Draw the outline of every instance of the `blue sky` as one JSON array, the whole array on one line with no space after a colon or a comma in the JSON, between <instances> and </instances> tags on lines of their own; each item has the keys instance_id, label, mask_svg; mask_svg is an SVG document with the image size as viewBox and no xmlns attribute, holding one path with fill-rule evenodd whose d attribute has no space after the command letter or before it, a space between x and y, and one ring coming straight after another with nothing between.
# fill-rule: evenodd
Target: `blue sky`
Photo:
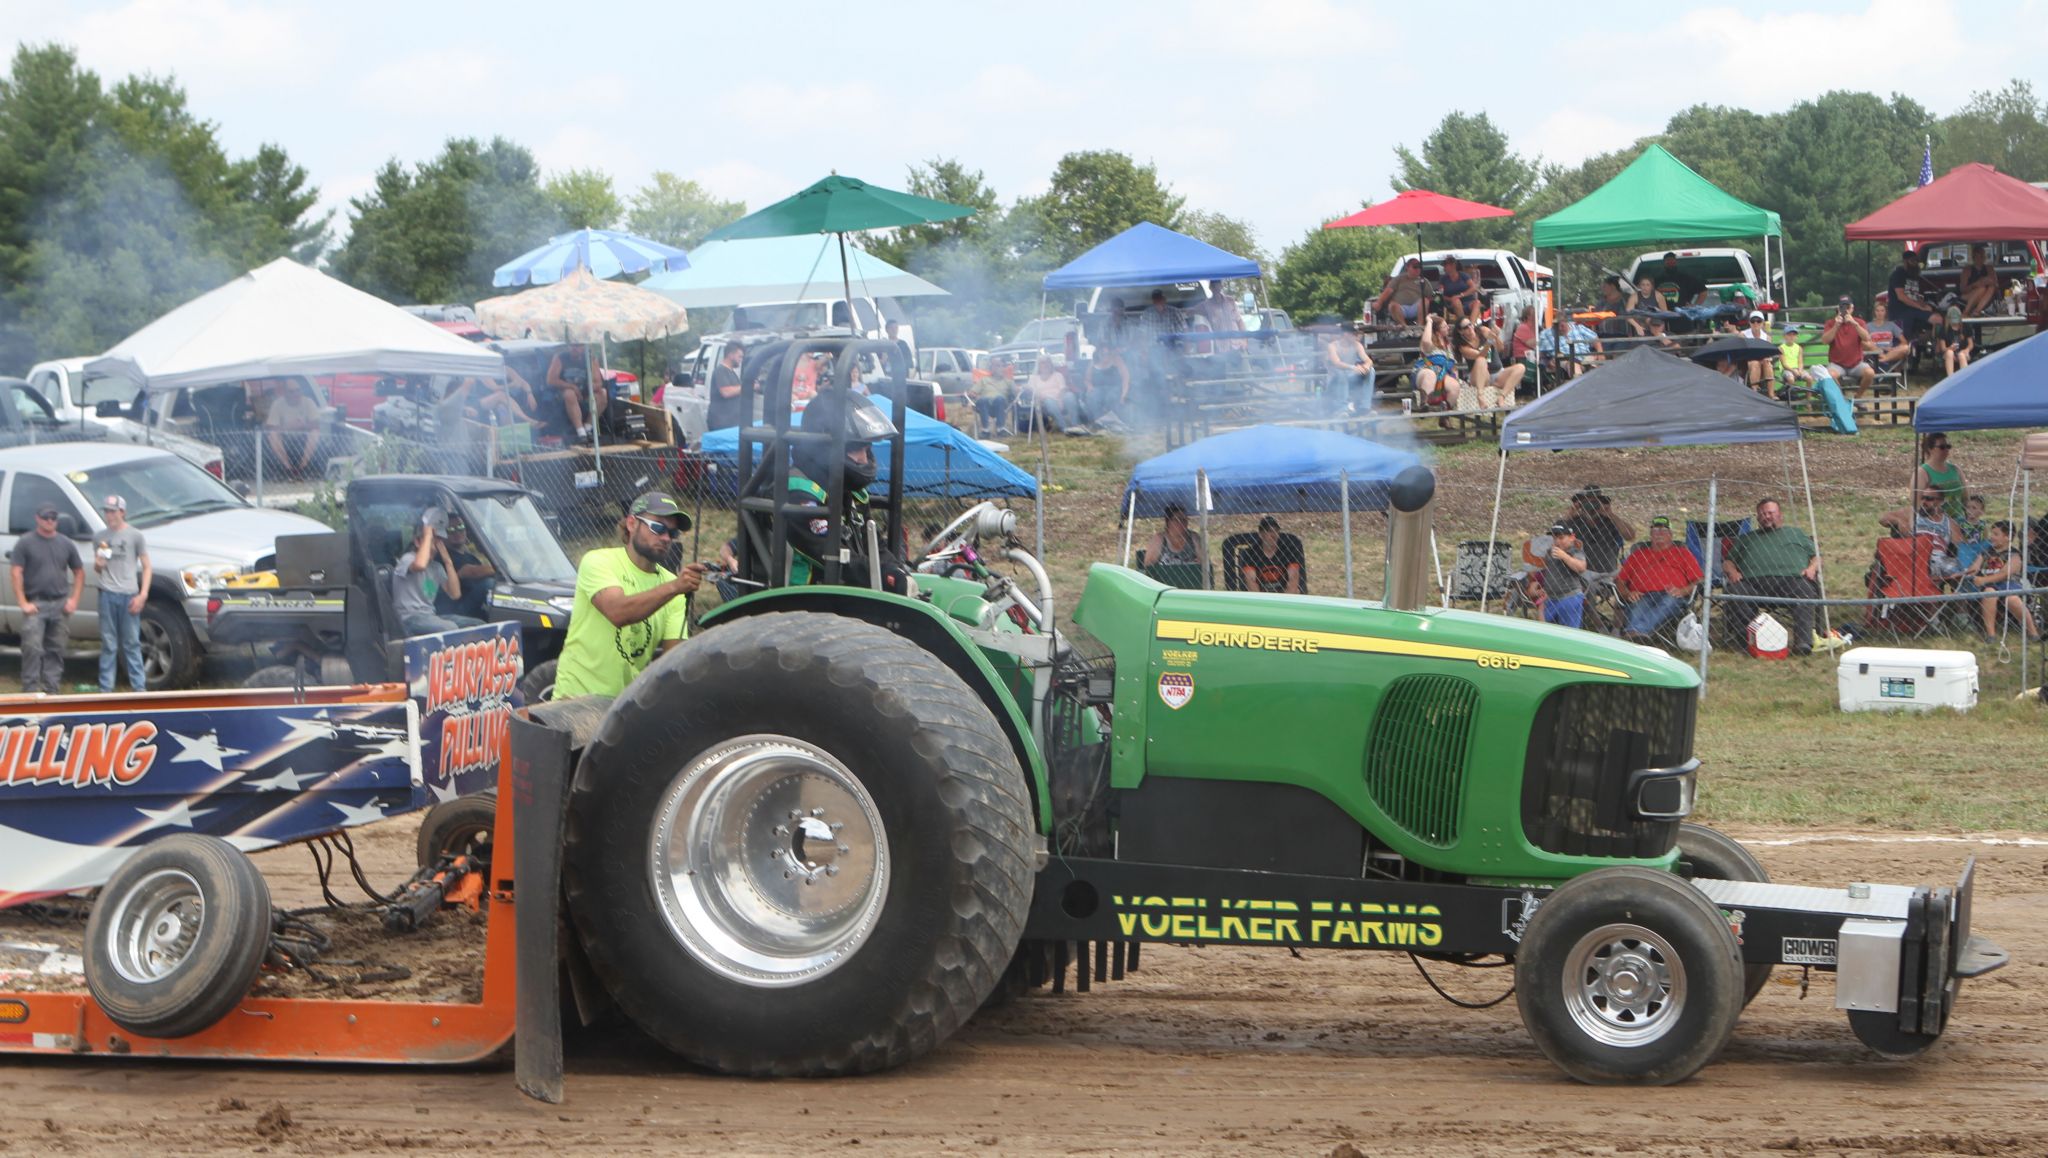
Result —
<instances>
[{"instance_id":1,"label":"blue sky","mask_svg":"<svg viewBox=\"0 0 2048 1158\"><path fill-rule=\"evenodd\" d=\"M1673 111L1704 101L1774 111L1831 88L1903 91L1942 113L2017 76L2048 87L2048 0L1966 4L1937 0L1856 0L1758 5L1404 5L1186 0L1172 4L1038 2L1004 7L964 3L254 3L243 0L134 0L100 3L0 0L0 29L16 41L64 41L102 74L173 73L237 156L274 139L308 168L332 207L365 190L385 159L424 160L449 136L503 134L532 148L545 168L604 167L625 193L662 168L759 207L833 170L896 186L911 163L951 155L982 171L1005 200L1040 190L1061 154L1110 147L1149 161L1192 205L1246 219L1272 254L1326 217L1388 196L1396 144L1416 145L1448 110L1487 111L1521 151L1568 164L1658 130Z\"/></svg>"}]
</instances>

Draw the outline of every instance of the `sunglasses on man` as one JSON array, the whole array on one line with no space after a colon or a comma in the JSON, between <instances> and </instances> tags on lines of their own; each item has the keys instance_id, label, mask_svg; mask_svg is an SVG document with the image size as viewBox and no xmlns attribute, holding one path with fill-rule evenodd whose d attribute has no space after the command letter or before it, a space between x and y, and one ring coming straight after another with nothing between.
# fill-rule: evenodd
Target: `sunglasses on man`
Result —
<instances>
[{"instance_id":1,"label":"sunglasses on man","mask_svg":"<svg viewBox=\"0 0 2048 1158\"><path fill-rule=\"evenodd\" d=\"M669 523L661 519L644 516L635 516L651 533L659 537L672 538L676 536L677 532Z\"/></svg>"}]
</instances>

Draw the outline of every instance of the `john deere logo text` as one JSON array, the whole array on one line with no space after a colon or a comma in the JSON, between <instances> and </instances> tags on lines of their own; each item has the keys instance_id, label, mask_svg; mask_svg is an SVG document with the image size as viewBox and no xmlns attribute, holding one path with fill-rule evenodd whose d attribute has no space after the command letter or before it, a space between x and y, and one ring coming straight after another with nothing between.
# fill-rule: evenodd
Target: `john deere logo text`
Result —
<instances>
[{"instance_id":1,"label":"john deere logo text","mask_svg":"<svg viewBox=\"0 0 2048 1158\"><path fill-rule=\"evenodd\" d=\"M1328 947L1382 945L1432 947L1442 943L1442 925L1431 919L1442 915L1435 905L1334 902L1309 902L1306 915L1295 901L1209 898L1113 897L1120 932L1125 936L1218 943L1291 944Z\"/></svg>"},{"instance_id":2,"label":"john deere logo text","mask_svg":"<svg viewBox=\"0 0 2048 1158\"><path fill-rule=\"evenodd\" d=\"M127 785L140 779L150 770L158 753L154 744L159 729L150 721L72 725L15 725L0 727L0 784L10 787L37 784L55 784L81 788L108 784Z\"/></svg>"}]
</instances>

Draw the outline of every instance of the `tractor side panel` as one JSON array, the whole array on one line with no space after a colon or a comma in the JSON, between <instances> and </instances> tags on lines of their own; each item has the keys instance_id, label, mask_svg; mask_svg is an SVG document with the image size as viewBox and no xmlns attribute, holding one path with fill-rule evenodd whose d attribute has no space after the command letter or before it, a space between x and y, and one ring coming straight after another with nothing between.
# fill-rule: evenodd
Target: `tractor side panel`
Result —
<instances>
[{"instance_id":1,"label":"tractor side panel","mask_svg":"<svg viewBox=\"0 0 2048 1158\"><path fill-rule=\"evenodd\" d=\"M1537 847L1525 826L1524 771L1531 754L1531 727L1548 697L1568 684L1682 684L1652 653L1562 631L1519 631L1500 620L1436 612L1395 612L1353 602L1229 593L1170 591L1159 596L1137 700L1118 699L1118 731L1140 730L1145 738L1141 776L1120 763L1115 786L1134 790L1158 777L1291 784L1325 797L1386 846L1424 867L1488 878L1555 880L1593 863L1588 847Z\"/></svg>"}]
</instances>

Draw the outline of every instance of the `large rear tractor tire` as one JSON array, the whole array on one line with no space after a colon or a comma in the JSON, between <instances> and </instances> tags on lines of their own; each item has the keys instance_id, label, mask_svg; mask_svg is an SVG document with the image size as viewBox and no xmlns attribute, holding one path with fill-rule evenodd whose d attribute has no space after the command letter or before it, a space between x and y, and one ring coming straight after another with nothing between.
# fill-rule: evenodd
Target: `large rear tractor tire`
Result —
<instances>
[{"instance_id":1,"label":"large rear tractor tire","mask_svg":"<svg viewBox=\"0 0 2048 1158\"><path fill-rule=\"evenodd\" d=\"M1516 959L1516 995L1525 1025L1543 1053L1574 1079L1591 1084L1665 1085L1687 1079L1718 1054L1730 1035L1742 1007L1743 977L1738 945L1724 915L1693 886L1672 872L1619 866L1590 872L1566 882L1545 899L1529 922Z\"/></svg>"},{"instance_id":2,"label":"large rear tractor tire","mask_svg":"<svg viewBox=\"0 0 2048 1158\"><path fill-rule=\"evenodd\" d=\"M111 1021L133 1034L156 1038L187 1037L216 1023L238 1005L248 993L270 944L271 902L267 884L251 860L237 848L212 835L180 833L149 843L118 868L97 897L87 926L84 971L88 990Z\"/></svg>"},{"instance_id":3,"label":"large rear tractor tire","mask_svg":"<svg viewBox=\"0 0 2048 1158\"><path fill-rule=\"evenodd\" d=\"M1680 826L1677 842L1681 861L1691 863L1690 879L1769 883L1769 874L1752 854L1737 841L1711 828L1686 822ZM1745 1008L1769 980L1774 967L1769 963L1744 963L1744 1002Z\"/></svg>"},{"instance_id":4,"label":"large rear tractor tire","mask_svg":"<svg viewBox=\"0 0 2048 1158\"><path fill-rule=\"evenodd\" d=\"M567 904L593 970L632 1022L679 1055L722 1072L762 1076L824 1076L876 1071L908 1062L945 1041L991 994L1017 948L1032 891L1032 827L1024 774L1002 730L974 692L946 664L894 633L856 620L817 613L774 613L720 626L660 659L615 702L581 761L571 798L565 858Z\"/></svg>"}]
</instances>

